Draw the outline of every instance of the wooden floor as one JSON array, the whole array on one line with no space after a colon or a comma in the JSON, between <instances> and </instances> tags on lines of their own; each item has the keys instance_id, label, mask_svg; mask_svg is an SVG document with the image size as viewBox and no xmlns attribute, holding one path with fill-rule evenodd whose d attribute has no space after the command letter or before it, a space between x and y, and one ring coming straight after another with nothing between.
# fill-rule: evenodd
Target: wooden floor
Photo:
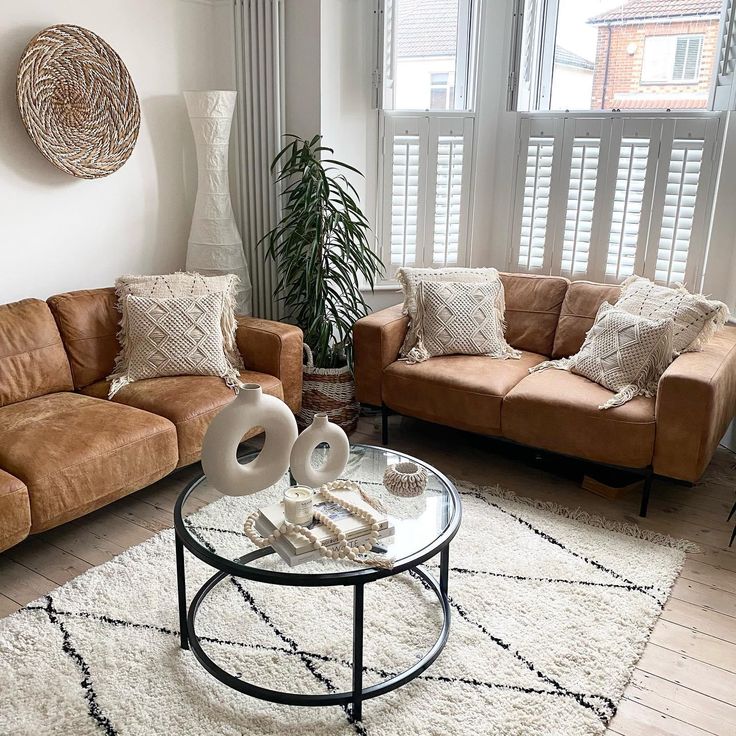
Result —
<instances>
[{"instance_id":1,"label":"wooden floor","mask_svg":"<svg viewBox=\"0 0 736 736\"><path fill-rule=\"evenodd\" d=\"M639 524L643 527L694 541L702 550L690 556L635 671L609 732L623 736L700 735L736 736L736 547L727 548L730 530L725 521L736 490L736 457L722 448L702 483L692 488L655 480L648 519L637 518L638 499L634 494L614 503L579 489L581 465L538 459L533 452L507 448L490 440L407 419L391 417L391 446L424 459L456 478L482 484L499 484L526 496L550 500ZM200 468L197 464L90 515L56 529L32 537L0 555L0 616L8 615L35 598L172 525L172 509L179 489ZM377 420L364 417L352 441L380 444Z\"/></svg>"}]
</instances>

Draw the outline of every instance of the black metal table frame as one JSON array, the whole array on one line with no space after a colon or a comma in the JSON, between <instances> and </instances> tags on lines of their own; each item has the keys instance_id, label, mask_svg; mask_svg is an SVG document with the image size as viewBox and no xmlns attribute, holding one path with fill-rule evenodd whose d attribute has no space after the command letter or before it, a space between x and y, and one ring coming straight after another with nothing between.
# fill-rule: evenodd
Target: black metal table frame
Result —
<instances>
[{"instance_id":1,"label":"black metal table frame","mask_svg":"<svg viewBox=\"0 0 736 736\"><path fill-rule=\"evenodd\" d=\"M362 704L365 700L382 695L404 685L424 672L437 658L446 644L449 634L451 615L448 593L449 561L449 545L459 529L462 512L459 494L452 483L434 468L419 460L398 452L402 457L418 463L440 479L451 494L454 508L445 530L429 545L400 561L390 570L369 568L330 573L309 574L252 568L244 570L242 566L276 552L270 547L255 550L233 561L223 559L193 540L184 523L182 509L189 495L206 479L203 474L190 482L178 497L174 511L176 559L181 648L190 649L203 668L221 682L236 690L256 698L282 704L302 706L350 705L352 721L362 721ZM300 587L353 586L353 642L352 687L350 691L322 694L302 694L273 690L250 683L224 670L211 659L202 648L196 633L196 614L205 597L228 576L272 584ZM367 687L363 686L364 590L367 583L408 571L415 574L437 598L442 608L443 620L438 639L422 658L408 669L386 680ZM184 547L201 560L217 570L198 591L187 609ZM440 578L439 582L421 563L440 554ZM382 452L387 449L364 445L355 445Z\"/></svg>"}]
</instances>

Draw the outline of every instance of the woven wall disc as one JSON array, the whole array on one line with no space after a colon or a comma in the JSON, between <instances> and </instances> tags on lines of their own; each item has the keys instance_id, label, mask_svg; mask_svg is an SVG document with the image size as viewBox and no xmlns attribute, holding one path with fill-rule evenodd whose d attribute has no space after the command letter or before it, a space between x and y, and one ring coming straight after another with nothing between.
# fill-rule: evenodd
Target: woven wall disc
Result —
<instances>
[{"instance_id":1,"label":"woven wall disc","mask_svg":"<svg viewBox=\"0 0 736 736\"><path fill-rule=\"evenodd\" d=\"M21 56L17 79L17 99L21 117L29 136L44 156L61 170L78 177L90 179L107 176L121 167L130 156L137 140L140 124L140 108L137 94L127 69L117 53L95 33L78 26L65 24L51 26L37 34L29 43Z\"/></svg>"}]
</instances>

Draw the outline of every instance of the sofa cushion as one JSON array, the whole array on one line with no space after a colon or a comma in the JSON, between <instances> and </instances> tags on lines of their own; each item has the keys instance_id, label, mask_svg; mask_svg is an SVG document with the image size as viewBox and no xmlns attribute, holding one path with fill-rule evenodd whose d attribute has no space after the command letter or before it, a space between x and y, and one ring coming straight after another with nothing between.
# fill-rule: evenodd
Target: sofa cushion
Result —
<instances>
[{"instance_id":1,"label":"sofa cushion","mask_svg":"<svg viewBox=\"0 0 736 736\"><path fill-rule=\"evenodd\" d=\"M179 466L188 465L200 459L202 440L210 422L223 406L233 400L234 392L226 386L221 379L209 376L174 376L143 380L127 385L115 394L113 402L129 405L165 417L176 425L178 442ZM259 383L265 393L284 399L281 381L274 376L251 371L242 371L239 376L244 383ZM110 383L103 381L84 388L82 393L101 398L106 398Z\"/></svg>"},{"instance_id":2,"label":"sofa cushion","mask_svg":"<svg viewBox=\"0 0 736 736\"><path fill-rule=\"evenodd\" d=\"M501 404L505 395L528 374L529 368L545 360L545 356L525 351L519 360L501 360L483 356L445 356L432 358L422 363L412 365L399 361L393 363L386 368L383 375L382 392L383 402L390 408L403 414L470 431L488 434L498 434L501 426Z\"/></svg>"},{"instance_id":3,"label":"sofa cushion","mask_svg":"<svg viewBox=\"0 0 736 736\"><path fill-rule=\"evenodd\" d=\"M652 461L655 433L655 402L653 398L638 397L621 406L602 411L598 407L611 397L611 392L581 376L558 370L549 370L527 376L510 391L503 402L501 425L504 437L527 445L603 463L634 468L646 467Z\"/></svg>"},{"instance_id":4,"label":"sofa cushion","mask_svg":"<svg viewBox=\"0 0 736 736\"><path fill-rule=\"evenodd\" d=\"M569 284L561 309L552 352L552 358L568 357L578 352L583 344L586 334L593 325L598 309L604 301L614 304L620 295L620 286L582 281L576 281Z\"/></svg>"},{"instance_id":5,"label":"sofa cushion","mask_svg":"<svg viewBox=\"0 0 736 736\"><path fill-rule=\"evenodd\" d=\"M167 419L130 407L77 394L64 392L46 395L0 408L0 466L26 484L29 493L32 532L43 531L107 504L164 476L176 467L178 457L175 427Z\"/></svg>"},{"instance_id":6,"label":"sofa cushion","mask_svg":"<svg viewBox=\"0 0 736 736\"><path fill-rule=\"evenodd\" d=\"M26 537L30 530L31 522L28 492L24 483L10 474L0 470L0 552L16 544Z\"/></svg>"},{"instance_id":7,"label":"sofa cushion","mask_svg":"<svg viewBox=\"0 0 736 736\"><path fill-rule=\"evenodd\" d=\"M0 407L45 394L72 390L72 380L69 363L54 318L45 302L35 299L25 300L0 306Z\"/></svg>"},{"instance_id":8,"label":"sofa cushion","mask_svg":"<svg viewBox=\"0 0 736 736\"><path fill-rule=\"evenodd\" d=\"M547 355L551 355L560 312L569 283L567 279L561 277L524 274L501 273L501 279L504 285L505 301L506 338L510 345L518 349Z\"/></svg>"},{"instance_id":9,"label":"sofa cushion","mask_svg":"<svg viewBox=\"0 0 736 736\"><path fill-rule=\"evenodd\" d=\"M105 378L112 373L119 346L116 335L119 328L120 315L116 308L116 296L113 287L99 289L75 291L52 296L48 300L48 304L55 318L64 343L71 367L74 387L78 389Z\"/></svg>"}]
</instances>

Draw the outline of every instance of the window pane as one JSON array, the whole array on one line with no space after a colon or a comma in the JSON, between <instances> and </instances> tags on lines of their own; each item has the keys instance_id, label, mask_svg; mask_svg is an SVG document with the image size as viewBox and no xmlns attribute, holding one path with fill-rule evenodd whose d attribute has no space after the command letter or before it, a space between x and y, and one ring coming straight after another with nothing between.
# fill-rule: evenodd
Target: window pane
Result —
<instances>
[{"instance_id":1,"label":"window pane","mask_svg":"<svg viewBox=\"0 0 736 736\"><path fill-rule=\"evenodd\" d=\"M393 0L392 14L393 20L393 88L394 92L393 107L397 110L424 110L467 109L465 94L467 78L469 23L468 15L470 4L459 0Z\"/></svg>"},{"instance_id":2,"label":"window pane","mask_svg":"<svg viewBox=\"0 0 736 736\"><path fill-rule=\"evenodd\" d=\"M552 63L552 78L549 105L552 110L590 110L707 109L720 30L721 0L683 0L679 2L655 2L651 0L560 0L555 45L547 45L551 59L546 63L540 50L539 64Z\"/></svg>"}]
</instances>

